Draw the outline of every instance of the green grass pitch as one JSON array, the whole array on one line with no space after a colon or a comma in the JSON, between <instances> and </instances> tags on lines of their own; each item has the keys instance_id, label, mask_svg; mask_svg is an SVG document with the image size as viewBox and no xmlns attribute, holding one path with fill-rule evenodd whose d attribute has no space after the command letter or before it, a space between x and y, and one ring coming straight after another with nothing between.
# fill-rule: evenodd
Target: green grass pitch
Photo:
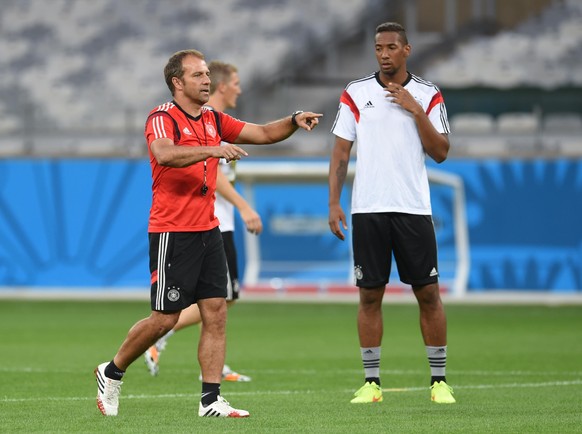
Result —
<instances>
[{"instance_id":1,"label":"green grass pitch","mask_svg":"<svg viewBox=\"0 0 582 434\"><path fill-rule=\"evenodd\" d=\"M0 305L0 432L13 433L184 433L188 432L287 433L402 433L413 432L446 433L551 433L582 432L582 306L510 306L450 304L447 308L449 324L448 381L454 388L457 405L440 405L429 402L429 369L419 330L416 304L385 304L384 309L384 337L381 366L384 401L378 404L356 405L348 403L354 391L363 384L363 375L355 326L356 304L263 303L242 301L229 312L227 361L234 369L254 377L251 383L223 383L222 394L236 407L251 411L250 419L207 419L196 416L200 391L196 353L199 331L196 327L183 330L171 338L161 360L159 377L150 377L141 358L132 365L125 376L118 417L102 417L95 404L96 386L93 370L97 364L112 358L131 324L149 314L149 302L45 301L1 300Z\"/></svg>"}]
</instances>

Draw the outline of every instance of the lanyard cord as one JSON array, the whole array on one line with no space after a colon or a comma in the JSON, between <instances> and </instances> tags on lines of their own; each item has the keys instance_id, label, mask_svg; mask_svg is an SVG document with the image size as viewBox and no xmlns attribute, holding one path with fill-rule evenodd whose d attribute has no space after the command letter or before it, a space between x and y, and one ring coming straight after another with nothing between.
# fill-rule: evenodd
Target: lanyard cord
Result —
<instances>
[{"instance_id":1,"label":"lanyard cord","mask_svg":"<svg viewBox=\"0 0 582 434\"><path fill-rule=\"evenodd\" d=\"M201 195L205 197L208 191L207 180L207 163L206 158L203 162L203 185L201 188ZM203 113L202 111L200 118L204 132L204 146L208 146L208 143L206 129L203 118ZM196 137L200 146L203 146L199 136L198 135L195 128L193 126L189 117L186 117L190 126Z\"/></svg>"}]
</instances>

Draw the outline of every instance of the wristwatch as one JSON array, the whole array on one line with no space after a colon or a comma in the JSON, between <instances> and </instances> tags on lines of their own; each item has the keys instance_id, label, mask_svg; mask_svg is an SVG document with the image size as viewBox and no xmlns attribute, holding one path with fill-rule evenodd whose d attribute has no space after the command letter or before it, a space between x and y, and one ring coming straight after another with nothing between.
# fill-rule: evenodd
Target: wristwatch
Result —
<instances>
[{"instance_id":1,"label":"wristwatch","mask_svg":"<svg viewBox=\"0 0 582 434\"><path fill-rule=\"evenodd\" d=\"M303 110L298 110L294 112L293 112L291 116L291 119L292 125L297 126L298 126L296 119L296 116L304 112Z\"/></svg>"}]
</instances>

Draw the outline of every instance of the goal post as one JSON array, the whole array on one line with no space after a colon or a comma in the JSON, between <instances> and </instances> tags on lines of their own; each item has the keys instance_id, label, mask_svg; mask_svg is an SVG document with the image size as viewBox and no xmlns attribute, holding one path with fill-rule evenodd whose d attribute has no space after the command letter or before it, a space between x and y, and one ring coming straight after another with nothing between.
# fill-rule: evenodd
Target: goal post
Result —
<instances>
[{"instance_id":1,"label":"goal post","mask_svg":"<svg viewBox=\"0 0 582 434\"><path fill-rule=\"evenodd\" d=\"M241 187L245 199L256 209L256 200L255 189L261 185L268 185L321 184L327 186L329 163L325 162L294 161L290 162L271 161L259 162L247 161L237 167L237 181ZM452 208L450 214L454 239L454 258L452 262L451 271L445 278L441 269L441 280L450 290L453 295L460 296L466 293L467 289L470 262L468 228L466 216L466 207L464 187L464 182L460 176L440 170L429 168L428 172L429 182L433 185L443 186L450 189L452 193ZM261 253L260 238L245 231L244 237L245 261L243 282L245 286L255 286L260 284L265 261ZM351 241L349 240L350 259L346 263L344 284L353 284L351 253ZM351 199L351 187L355 172L355 166L352 162L348 168L346 188L346 192ZM349 215L349 208L344 208L347 215ZM264 221L265 226L270 223ZM438 267L443 268L441 262Z\"/></svg>"}]
</instances>

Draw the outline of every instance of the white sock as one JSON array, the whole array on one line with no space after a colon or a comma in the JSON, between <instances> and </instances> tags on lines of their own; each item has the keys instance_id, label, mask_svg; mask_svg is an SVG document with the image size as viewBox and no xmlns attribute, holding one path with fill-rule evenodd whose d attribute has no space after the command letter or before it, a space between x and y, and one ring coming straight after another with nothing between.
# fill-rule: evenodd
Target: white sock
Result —
<instances>
[{"instance_id":1,"label":"white sock","mask_svg":"<svg viewBox=\"0 0 582 434\"><path fill-rule=\"evenodd\" d=\"M447 354L447 346L426 346L426 350L431 372L431 377L445 377L446 364Z\"/></svg>"},{"instance_id":2,"label":"white sock","mask_svg":"<svg viewBox=\"0 0 582 434\"><path fill-rule=\"evenodd\" d=\"M371 378L379 378L380 374L380 369L381 347L361 347L360 350L366 379Z\"/></svg>"}]
</instances>

